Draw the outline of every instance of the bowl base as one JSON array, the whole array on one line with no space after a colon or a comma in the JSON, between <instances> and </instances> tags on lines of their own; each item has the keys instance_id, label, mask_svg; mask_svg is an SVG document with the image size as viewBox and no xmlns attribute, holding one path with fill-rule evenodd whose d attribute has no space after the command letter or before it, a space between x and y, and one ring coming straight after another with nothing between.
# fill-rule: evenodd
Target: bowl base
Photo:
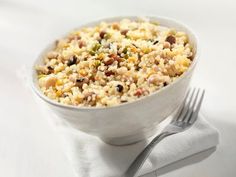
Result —
<instances>
[{"instance_id":1,"label":"bowl base","mask_svg":"<svg viewBox=\"0 0 236 177\"><path fill-rule=\"evenodd\" d=\"M121 146L134 144L141 141L146 139L152 136L156 133L158 129L158 125L151 128L148 128L148 130L142 132L127 136L119 137L112 137L110 138L100 137L101 140L108 144L117 146Z\"/></svg>"},{"instance_id":2,"label":"bowl base","mask_svg":"<svg viewBox=\"0 0 236 177\"><path fill-rule=\"evenodd\" d=\"M158 122L150 127L143 129L143 131L141 131L135 134L127 136L119 137L112 137L108 138L104 137L100 137L101 140L108 144L118 146L122 146L134 144L147 139L152 136L156 134L157 134L158 131L160 131L160 123L164 120L170 117L175 117L178 113L179 107L177 107L171 114L159 122Z\"/></svg>"}]
</instances>

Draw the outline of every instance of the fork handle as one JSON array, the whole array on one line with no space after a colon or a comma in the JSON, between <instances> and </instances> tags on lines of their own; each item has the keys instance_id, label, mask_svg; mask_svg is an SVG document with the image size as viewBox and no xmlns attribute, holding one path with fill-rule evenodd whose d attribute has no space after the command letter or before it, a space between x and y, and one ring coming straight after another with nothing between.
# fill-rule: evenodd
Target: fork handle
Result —
<instances>
[{"instance_id":1,"label":"fork handle","mask_svg":"<svg viewBox=\"0 0 236 177\"><path fill-rule=\"evenodd\" d=\"M155 146L156 145L162 140L167 137L176 133L170 132L162 132L162 133L155 137L145 148L136 158L132 163L127 170L124 175L124 177L134 177L134 176L137 172L142 166L149 155L152 151Z\"/></svg>"}]
</instances>

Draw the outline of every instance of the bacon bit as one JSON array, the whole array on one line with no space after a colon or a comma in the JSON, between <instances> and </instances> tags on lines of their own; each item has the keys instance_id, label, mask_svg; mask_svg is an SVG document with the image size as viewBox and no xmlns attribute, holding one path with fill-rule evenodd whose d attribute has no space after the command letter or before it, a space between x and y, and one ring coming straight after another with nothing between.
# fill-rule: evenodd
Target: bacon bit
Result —
<instances>
[{"instance_id":1,"label":"bacon bit","mask_svg":"<svg viewBox=\"0 0 236 177\"><path fill-rule=\"evenodd\" d=\"M111 58L113 58L117 55L115 54L110 54L108 56Z\"/></svg>"},{"instance_id":2,"label":"bacon bit","mask_svg":"<svg viewBox=\"0 0 236 177\"><path fill-rule=\"evenodd\" d=\"M145 91L141 88L137 89L135 94L133 95L140 97L144 92Z\"/></svg>"},{"instance_id":3,"label":"bacon bit","mask_svg":"<svg viewBox=\"0 0 236 177\"><path fill-rule=\"evenodd\" d=\"M156 60L153 62L157 65L159 65L160 62L157 60Z\"/></svg>"},{"instance_id":4,"label":"bacon bit","mask_svg":"<svg viewBox=\"0 0 236 177\"><path fill-rule=\"evenodd\" d=\"M118 63L123 61L118 55L114 54L110 54L109 57L116 61L118 61Z\"/></svg>"},{"instance_id":5,"label":"bacon bit","mask_svg":"<svg viewBox=\"0 0 236 177\"><path fill-rule=\"evenodd\" d=\"M118 56L116 59L117 62L119 63L124 61L124 59Z\"/></svg>"},{"instance_id":6,"label":"bacon bit","mask_svg":"<svg viewBox=\"0 0 236 177\"><path fill-rule=\"evenodd\" d=\"M127 29L123 30L120 32L120 33L125 36L126 36L129 30Z\"/></svg>"},{"instance_id":7,"label":"bacon bit","mask_svg":"<svg viewBox=\"0 0 236 177\"><path fill-rule=\"evenodd\" d=\"M83 41L79 41L79 48L81 48L87 45L86 44L84 41Z\"/></svg>"},{"instance_id":8,"label":"bacon bit","mask_svg":"<svg viewBox=\"0 0 236 177\"><path fill-rule=\"evenodd\" d=\"M105 71L105 75L108 76L109 76L116 74L112 71Z\"/></svg>"},{"instance_id":9,"label":"bacon bit","mask_svg":"<svg viewBox=\"0 0 236 177\"><path fill-rule=\"evenodd\" d=\"M81 36L76 36L76 40L80 40L81 38Z\"/></svg>"},{"instance_id":10,"label":"bacon bit","mask_svg":"<svg viewBox=\"0 0 236 177\"><path fill-rule=\"evenodd\" d=\"M167 37L166 40L168 42L172 45L173 44L176 42L176 38L173 36L171 35Z\"/></svg>"},{"instance_id":11,"label":"bacon bit","mask_svg":"<svg viewBox=\"0 0 236 177\"><path fill-rule=\"evenodd\" d=\"M103 39L106 33L105 31L101 31L99 35L101 39Z\"/></svg>"},{"instance_id":12,"label":"bacon bit","mask_svg":"<svg viewBox=\"0 0 236 177\"><path fill-rule=\"evenodd\" d=\"M106 61L104 61L104 64L107 66L113 64L114 61L116 61L112 58L110 58Z\"/></svg>"}]
</instances>

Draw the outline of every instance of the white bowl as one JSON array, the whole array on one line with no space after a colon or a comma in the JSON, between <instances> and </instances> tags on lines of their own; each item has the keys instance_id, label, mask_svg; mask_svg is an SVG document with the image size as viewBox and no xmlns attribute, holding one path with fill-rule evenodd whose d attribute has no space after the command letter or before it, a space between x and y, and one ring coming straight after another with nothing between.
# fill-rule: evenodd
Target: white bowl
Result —
<instances>
[{"instance_id":1,"label":"white bowl","mask_svg":"<svg viewBox=\"0 0 236 177\"><path fill-rule=\"evenodd\" d=\"M43 94L38 85L37 76L34 66L32 69L32 87L36 94L61 118L67 121L72 126L77 129L100 138L105 142L115 145L121 145L130 144L144 139L154 134L158 124L176 110L181 103L187 91L190 81L192 75L198 59L199 52L197 38L189 28L182 24L172 19L160 17L146 17L153 21L158 21L161 25L174 28L185 32L188 34L190 41L194 48L195 56L193 62L187 71L183 74L177 80L165 87L145 97L139 99L133 102L124 103L120 105L106 108L87 107L79 108L75 106L70 106L58 103L50 99ZM135 19L139 17L129 16L123 16L119 17L115 17L103 19L81 26L82 27L89 26L93 26L103 21L110 22L120 20L124 18ZM42 63L42 55L54 46L50 45L39 57L34 64L35 65Z\"/></svg>"}]
</instances>

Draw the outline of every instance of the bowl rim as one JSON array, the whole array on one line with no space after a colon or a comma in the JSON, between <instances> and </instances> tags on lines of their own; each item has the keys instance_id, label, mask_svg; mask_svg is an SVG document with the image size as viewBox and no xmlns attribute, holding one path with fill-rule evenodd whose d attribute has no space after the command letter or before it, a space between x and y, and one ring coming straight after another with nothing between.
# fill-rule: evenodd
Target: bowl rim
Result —
<instances>
[{"instance_id":1,"label":"bowl rim","mask_svg":"<svg viewBox=\"0 0 236 177\"><path fill-rule=\"evenodd\" d=\"M51 43L45 47L43 51L41 51L37 58L33 63L31 67L30 80L30 84L32 89L37 96L41 98L41 99L54 106L71 110L84 111L95 111L102 110L115 109L125 107L139 103L148 98L151 97L158 95L162 92L172 87L178 82L179 82L189 74L194 68L199 59L200 54L199 41L198 37L189 26L179 21L172 18L161 16L152 15L144 16L126 15L128 16L112 16L103 18L99 18L86 23L82 24L75 28L73 29L79 29L83 27L94 25L99 23L103 21L111 22L116 20L120 20L126 18L131 19L135 19L142 18L144 17L148 19L167 21L171 23L174 23L188 30L188 34L189 32L193 37L195 41L194 46L195 44L195 55L193 59L193 61L189 68L180 76L175 80L168 85L156 91L149 94L149 95L145 96L133 101L107 107L80 107L72 105L68 105L61 103L55 101L49 98L45 95L42 92L36 85L35 78L35 66L38 60L39 61L41 57L42 59L42 54L46 52L46 49L51 48L49 47L53 45ZM62 34L59 38L63 36Z\"/></svg>"}]
</instances>

